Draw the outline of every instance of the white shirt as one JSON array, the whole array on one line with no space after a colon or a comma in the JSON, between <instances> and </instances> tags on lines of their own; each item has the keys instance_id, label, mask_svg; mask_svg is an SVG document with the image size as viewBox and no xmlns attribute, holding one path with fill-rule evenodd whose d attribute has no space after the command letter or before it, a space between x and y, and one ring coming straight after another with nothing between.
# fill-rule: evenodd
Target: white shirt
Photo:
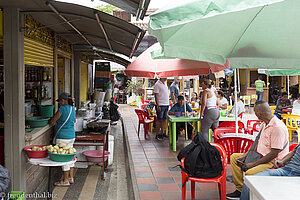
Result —
<instances>
[{"instance_id":1,"label":"white shirt","mask_svg":"<svg viewBox=\"0 0 300 200\"><path fill-rule=\"evenodd\" d=\"M292 114L295 115L300 115L300 103L298 103L298 100L295 100L293 104Z\"/></svg>"},{"instance_id":2,"label":"white shirt","mask_svg":"<svg viewBox=\"0 0 300 200\"><path fill-rule=\"evenodd\" d=\"M158 94L157 97L159 99L157 99L159 106L169 106L169 91L167 85L163 83L159 80L155 83L154 88L154 93L157 94Z\"/></svg>"},{"instance_id":3,"label":"white shirt","mask_svg":"<svg viewBox=\"0 0 300 200\"><path fill-rule=\"evenodd\" d=\"M245 112L245 107L242 101L241 100L237 102L237 115L238 115L243 112ZM234 105L230 111L230 113L234 114L235 116L235 107Z\"/></svg>"},{"instance_id":4,"label":"white shirt","mask_svg":"<svg viewBox=\"0 0 300 200\"><path fill-rule=\"evenodd\" d=\"M228 102L226 98L223 97L221 100L219 99L221 107L222 106L225 104L227 104L228 107ZM225 110L227 109L222 109Z\"/></svg>"},{"instance_id":5,"label":"white shirt","mask_svg":"<svg viewBox=\"0 0 300 200\"><path fill-rule=\"evenodd\" d=\"M214 108L216 107L217 99L216 95L215 94L212 89L207 88L206 91L207 91L211 92L212 96L213 97L207 98L206 103L207 110L208 109Z\"/></svg>"}]
</instances>

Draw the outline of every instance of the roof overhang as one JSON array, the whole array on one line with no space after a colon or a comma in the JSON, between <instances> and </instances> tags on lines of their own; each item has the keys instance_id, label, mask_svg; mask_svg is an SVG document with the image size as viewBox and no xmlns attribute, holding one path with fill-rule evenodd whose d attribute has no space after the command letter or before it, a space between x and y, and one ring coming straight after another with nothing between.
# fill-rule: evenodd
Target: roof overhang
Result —
<instances>
[{"instance_id":1,"label":"roof overhang","mask_svg":"<svg viewBox=\"0 0 300 200\"><path fill-rule=\"evenodd\" d=\"M117 53L125 55L131 58L137 48L145 33L146 32L136 26L116 17L105 13L98 10L79 5L55 1L39 0L10 0L8 1L0 0L0 7L15 7L20 8L22 13L29 14L43 25L49 28L65 39L73 45L88 45L92 49L97 48L104 49L112 53Z\"/></svg>"},{"instance_id":2,"label":"roof overhang","mask_svg":"<svg viewBox=\"0 0 300 200\"><path fill-rule=\"evenodd\" d=\"M149 6L150 0L101 0L115 6L124 10L134 15L138 19L143 19Z\"/></svg>"}]
</instances>

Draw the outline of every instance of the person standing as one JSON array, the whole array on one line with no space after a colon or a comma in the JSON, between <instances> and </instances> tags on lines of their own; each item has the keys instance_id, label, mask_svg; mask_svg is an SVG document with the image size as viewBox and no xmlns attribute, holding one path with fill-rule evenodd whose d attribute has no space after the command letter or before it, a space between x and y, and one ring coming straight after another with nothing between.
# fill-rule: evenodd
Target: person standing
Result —
<instances>
[{"instance_id":1,"label":"person standing","mask_svg":"<svg viewBox=\"0 0 300 200\"><path fill-rule=\"evenodd\" d=\"M157 116L156 139L161 140L163 139L165 130L168 112L169 104L169 92L166 83L167 78L161 78L155 83L154 88L155 99L156 105Z\"/></svg>"},{"instance_id":2,"label":"person standing","mask_svg":"<svg viewBox=\"0 0 300 200\"><path fill-rule=\"evenodd\" d=\"M263 82L261 75L260 77L259 75L258 80L255 81L256 93L257 97L257 101L261 101L263 98L264 89L263 89L266 85L264 81Z\"/></svg>"},{"instance_id":3,"label":"person standing","mask_svg":"<svg viewBox=\"0 0 300 200\"><path fill-rule=\"evenodd\" d=\"M76 113L73 105L73 101L71 97L68 93L62 93L56 101L58 101L59 105L59 109L49 122L49 123L53 125L56 124L56 135L54 141L55 144L63 144L68 145L72 148L75 140L75 132L74 125ZM69 183L74 183L74 164L70 164L72 165L68 165L62 166L63 175L63 179L62 180L55 183L55 186L62 186L60 187L68 186L71 184Z\"/></svg>"},{"instance_id":4,"label":"person standing","mask_svg":"<svg viewBox=\"0 0 300 200\"><path fill-rule=\"evenodd\" d=\"M171 99L173 103L174 104L178 102L178 97L180 92L179 91L179 85L180 81L179 77L175 77L174 80L174 82L172 83L170 87Z\"/></svg>"},{"instance_id":5,"label":"person standing","mask_svg":"<svg viewBox=\"0 0 300 200\"><path fill-rule=\"evenodd\" d=\"M201 132L206 140L208 141L208 137L209 129L213 130L218 127L219 121L220 113L217 107L218 103L218 100L214 91L212 91L212 87L211 80L205 79L202 84L203 93L202 94L202 103L201 105L200 118L203 114L203 118L201 128Z\"/></svg>"}]
</instances>

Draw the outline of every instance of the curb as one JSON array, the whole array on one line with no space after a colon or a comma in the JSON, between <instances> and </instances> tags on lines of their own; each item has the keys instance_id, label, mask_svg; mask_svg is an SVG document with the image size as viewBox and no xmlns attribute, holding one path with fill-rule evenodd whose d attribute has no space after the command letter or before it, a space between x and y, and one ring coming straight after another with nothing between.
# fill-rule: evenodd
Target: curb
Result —
<instances>
[{"instance_id":1,"label":"curb","mask_svg":"<svg viewBox=\"0 0 300 200\"><path fill-rule=\"evenodd\" d=\"M140 200L139 192L138 187L136 180L136 176L135 174L133 161L130 149L130 147L128 139L127 130L123 121L123 118L121 117L122 128L124 145L125 154L127 154L127 157L125 158L126 162L126 167L128 186L128 194L130 198L128 199L136 200Z\"/></svg>"}]
</instances>

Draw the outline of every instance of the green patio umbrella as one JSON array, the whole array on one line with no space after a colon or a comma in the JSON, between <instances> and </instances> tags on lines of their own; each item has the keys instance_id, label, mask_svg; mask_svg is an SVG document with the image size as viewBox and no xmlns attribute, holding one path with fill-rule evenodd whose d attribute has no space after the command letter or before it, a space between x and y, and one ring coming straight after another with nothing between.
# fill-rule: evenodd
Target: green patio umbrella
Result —
<instances>
[{"instance_id":1,"label":"green patio umbrella","mask_svg":"<svg viewBox=\"0 0 300 200\"><path fill-rule=\"evenodd\" d=\"M258 69L258 73L263 74L265 74L269 76L287 76L288 79L287 84L287 88L288 96L290 95L289 90L289 76L295 76L300 75L300 70L296 70L282 69Z\"/></svg>"},{"instance_id":2,"label":"green patio umbrella","mask_svg":"<svg viewBox=\"0 0 300 200\"><path fill-rule=\"evenodd\" d=\"M152 54L153 57L168 58L180 58L198 60L224 65L227 57L231 68L300 69L300 23L295 19L300 19L300 0L191 0L180 2L167 8L159 10L150 16L149 32L157 37L162 47L161 51L157 51Z\"/></svg>"}]
</instances>

